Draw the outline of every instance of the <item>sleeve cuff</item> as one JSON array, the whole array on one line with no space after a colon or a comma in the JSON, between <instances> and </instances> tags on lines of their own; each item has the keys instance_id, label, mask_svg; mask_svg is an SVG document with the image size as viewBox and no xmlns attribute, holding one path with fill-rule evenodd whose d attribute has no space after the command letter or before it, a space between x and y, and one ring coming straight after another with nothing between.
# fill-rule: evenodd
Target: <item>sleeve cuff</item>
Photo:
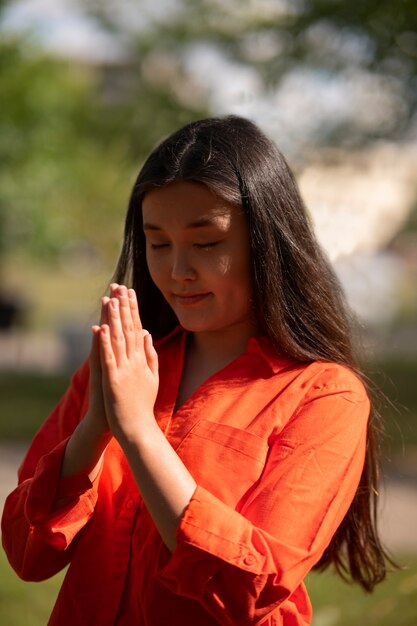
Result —
<instances>
[{"instance_id":1,"label":"sleeve cuff","mask_svg":"<svg viewBox=\"0 0 417 626\"><path fill-rule=\"evenodd\" d=\"M66 499L78 497L89 490L93 488L93 483L86 474L79 474L64 478L59 480L55 494L55 500Z\"/></svg>"},{"instance_id":2,"label":"sleeve cuff","mask_svg":"<svg viewBox=\"0 0 417 626\"><path fill-rule=\"evenodd\" d=\"M192 498L184 513L177 530L177 545L168 563L159 573L158 578L169 588L176 593L196 598L200 597L207 583L226 563L256 575L272 573L276 570L262 549L261 541L257 550L254 545L252 524L240 514L226 505L203 487L197 486Z\"/></svg>"},{"instance_id":3,"label":"sleeve cuff","mask_svg":"<svg viewBox=\"0 0 417 626\"><path fill-rule=\"evenodd\" d=\"M62 479L60 477L63 457L69 437L58 445L49 453L41 458L30 484L25 509L25 514L33 532L38 531L52 544L57 547L66 548L77 533L92 516L97 498L96 480L94 485L86 474L80 474ZM57 499L66 501L62 507L55 508Z\"/></svg>"},{"instance_id":4,"label":"sleeve cuff","mask_svg":"<svg viewBox=\"0 0 417 626\"><path fill-rule=\"evenodd\" d=\"M179 547L184 543L189 544L237 567L256 574L264 573L265 555L254 551L252 543L252 524L245 518L202 487L198 486L182 518L177 531L177 539Z\"/></svg>"}]
</instances>

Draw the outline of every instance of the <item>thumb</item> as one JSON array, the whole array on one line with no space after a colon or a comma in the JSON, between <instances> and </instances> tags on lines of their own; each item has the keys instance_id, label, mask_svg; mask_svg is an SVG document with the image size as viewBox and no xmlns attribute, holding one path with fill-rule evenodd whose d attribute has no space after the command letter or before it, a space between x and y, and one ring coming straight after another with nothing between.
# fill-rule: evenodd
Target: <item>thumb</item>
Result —
<instances>
[{"instance_id":1,"label":"thumb","mask_svg":"<svg viewBox=\"0 0 417 626\"><path fill-rule=\"evenodd\" d=\"M145 354L148 366L151 370L154 376L158 378L158 358L157 353L153 345L152 337L149 333L144 336L144 342Z\"/></svg>"}]
</instances>

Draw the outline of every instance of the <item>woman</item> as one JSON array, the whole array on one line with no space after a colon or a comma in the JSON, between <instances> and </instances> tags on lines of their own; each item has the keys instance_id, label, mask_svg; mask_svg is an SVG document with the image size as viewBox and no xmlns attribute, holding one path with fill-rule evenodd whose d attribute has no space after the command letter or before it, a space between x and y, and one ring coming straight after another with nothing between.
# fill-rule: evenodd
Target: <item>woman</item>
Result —
<instances>
[{"instance_id":1,"label":"woman","mask_svg":"<svg viewBox=\"0 0 417 626\"><path fill-rule=\"evenodd\" d=\"M100 325L94 326L90 359L74 375L70 388L36 436L19 473L19 486L7 499L3 520L3 542L13 567L25 580L43 580L70 564L49 624L81 624L212 625L219 624L306 625L311 623L311 606L302 580L313 566L321 568L333 563L369 591L386 575L386 557L376 534L376 462L368 397L352 357L350 322L338 284L311 231L296 184L283 156L253 123L235 116L191 123L158 145L144 165L133 188L126 220L124 243L109 297L104 298Z\"/></svg>"}]
</instances>

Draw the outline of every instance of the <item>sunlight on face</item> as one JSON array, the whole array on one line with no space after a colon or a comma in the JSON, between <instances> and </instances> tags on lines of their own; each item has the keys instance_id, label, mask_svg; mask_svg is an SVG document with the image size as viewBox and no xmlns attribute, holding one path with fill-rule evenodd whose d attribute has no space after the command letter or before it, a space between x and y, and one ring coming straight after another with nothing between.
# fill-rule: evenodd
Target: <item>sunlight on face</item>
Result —
<instances>
[{"instance_id":1,"label":"sunlight on face","mask_svg":"<svg viewBox=\"0 0 417 626\"><path fill-rule=\"evenodd\" d=\"M240 208L219 198L202 183L179 181L160 189L153 189L145 195L143 202L143 227L146 239L147 262L152 279L176 314L181 325L187 330L195 332L222 331L235 327L246 329L252 324L251 311L251 296L252 292L249 244L249 232L245 216Z\"/></svg>"}]
</instances>

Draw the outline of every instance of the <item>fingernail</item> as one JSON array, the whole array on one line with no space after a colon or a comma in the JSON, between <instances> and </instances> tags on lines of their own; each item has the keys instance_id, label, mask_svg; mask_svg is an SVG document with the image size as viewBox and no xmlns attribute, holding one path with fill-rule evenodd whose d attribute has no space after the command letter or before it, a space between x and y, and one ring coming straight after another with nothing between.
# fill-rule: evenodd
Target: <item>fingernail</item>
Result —
<instances>
[{"instance_id":1,"label":"fingernail","mask_svg":"<svg viewBox=\"0 0 417 626\"><path fill-rule=\"evenodd\" d=\"M136 299L136 295L134 290L133 289L129 289L128 291L128 295L131 300L135 300Z\"/></svg>"}]
</instances>

